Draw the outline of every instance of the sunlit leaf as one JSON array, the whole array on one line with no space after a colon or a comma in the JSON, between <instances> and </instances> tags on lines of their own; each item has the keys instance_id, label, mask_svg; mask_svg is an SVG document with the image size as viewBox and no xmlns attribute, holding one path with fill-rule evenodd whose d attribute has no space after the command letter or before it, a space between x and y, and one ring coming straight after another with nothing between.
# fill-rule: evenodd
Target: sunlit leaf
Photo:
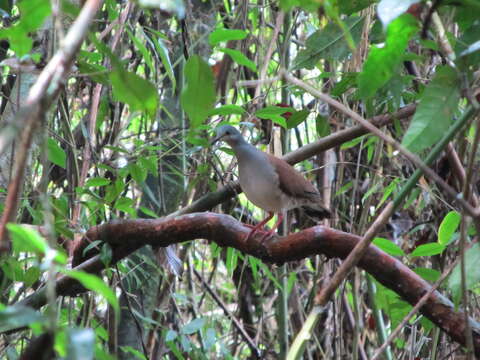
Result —
<instances>
[{"instance_id":1,"label":"sunlit leaf","mask_svg":"<svg viewBox=\"0 0 480 360\"><path fill-rule=\"evenodd\" d=\"M430 256L437 255L441 253L445 250L445 246L441 244L434 242L436 243L429 243L418 246L410 255L412 257L426 256Z\"/></svg>"},{"instance_id":2,"label":"sunlit leaf","mask_svg":"<svg viewBox=\"0 0 480 360\"><path fill-rule=\"evenodd\" d=\"M342 60L350 54L351 50L345 38L344 30L334 23L329 23L325 28L318 30L306 40L306 49L300 51L293 62L293 69L300 69L304 68L311 69L317 64L320 59L325 59ZM350 32L355 42L359 41L363 27L363 18L359 17L352 17L344 20L345 25Z\"/></svg>"},{"instance_id":3,"label":"sunlit leaf","mask_svg":"<svg viewBox=\"0 0 480 360\"><path fill-rule=\"evenodd\" d=\"M466 285L467 289L471 289L480 282L480 271L478 271L480 262L480 244L476 243L469 249L465 253L465 265ZM448 280L448 288L452 291L456 304L460 298L461 292L461 264L459 263L453 270Z\"/></svg>"},{"instance_id":4,"label":"sunlit leaf","mask_svg":"<svg viewBox=\"0 0 480 360\"><path fill-rule=\"evenodd\" d=\"M373 244L388 254L395 256L404 256L406 255L402 249L397 245L393 242L387 239L378 237L373 240Z\"/></svg>"},{"instance_id":5,"label":"sunlit leaf","mask_svg":"<svg viewBox=\"0 0 480 360\"><path fill-rule=\"evenodd\" d=\"M110 80L112 84L113 93L116 99L129 105L133 111L146 111L150 116L154 117L158 104L158 97L156 88L152 83L136 74L131 72L126 71L120 68L116 68L113 72L110 73Z\"/></svg>"},{"instance_id":6,"label":"sunlit leaf","mask_svg":"<svg viewBox=\"0 0 480 360\"><path fill-rule=\"evenodd\" d=\"M247 32L243 30L234 29L230 29L220 28L222 29L217 29L212 32L209 36L209 42L211 46L214 46L219 43L234 40L241 40L247 37Z\"/></svg>"},{"instance_id":7,"label":"sunlit leaf","mask_svg":"<svg viewBox=\"0 0 480 360\"><path fill-rule=\"evenodd\" d=\"M242 65L246 67L255 72L258 71L254 62L247 58L247 56L240 51L235 49L225 48L222 49L219 49L219 51L223 52L229 55L237 64Z\"/></svg>"},{"instance_id":8,"label":"sunlit leaf","mask_svg":"<svg viewBox=\"0 0 480 360\"><path fill-rule=\"evenodd\" d=\"M184 75L186 83L181 96L181 103L190 120L192 128L200 126L207 117L213 106L216 98L213 73L209 65L196 54L188 59L184 67Z\"/></svg>"},{"instance_id":9,"label":"sunlit leaf","mask_svg":"<svg viewBox=\"0 0 480 360\"><path fill-rule=\"evenodd\" d=\"M391 22L388 26L386 42L383 47L374 46L371 48L362 70L358 77L359 92L359 96L363 98L368 98L373 96L379 88L386 84L402 63L404 59L404 53L409 41L418 30L418 26L415 18L409 14L405 14Z\"/></svg>"},{"instance_id":10,"label":"sunlit leaf","mask_svg":"<svg viewBox=\"0 0 480 360\"><path fill-rule=\"evenodd\" d=\"M53 163L65 169L66 167L66 154L64 150L60 147L56 141L50 138L47 140L48 160Z\"/></svg>"},{"instance_id":11,"label":"sunlit leaf","mask_svg":"<svg viewBox=\"0 0 480 360\"><path fill-rule=\"evenodd\" d=\"M65 269L61 271L68 276L75 279L81 283L85 288L98 294L106 299L108 303L112 306L118 314L119 308L119 304L116 296L113 290L101 279L98 276L81 271L75 270L69 270Z\"/></svg>"},{"instance_id":12,"label":"sunlit leaf","mask_svg":"<svg viewBox=\"0 0 480 360\"><path fill-rule=\"evenodd\" d=\"M459 86L459 79L455 70L447 66L438 68L433 79L427 87L421 99L414 116L407 131L402 140L402 145L414 152L419 152L435 144L445 133L453 122L453 115L456 110L460 95Z\"/></svg>"},{"instance_id":13,"label":"sunlit leaf","mask_svg":"<svg viewBox=\"0 0 480 360\"><path fill-rule=\"evenodd\" d=\"M15 306L10 306L0 311L0 332L5 332L14 329L23 327L35 322L43 322L44 320L43 315L31 308L25 306L17 305L13 305Z\"/></svg>"},{"instance_id":14,"label":"sunlit leaf","mask_svg":"<svg viewBox=\"0 0 480 360\"><path fill-rule=\"evenodd\" d=\"M458 212L454 211L450 211L444 218L441 223L439 227L438 236L438 243L443 245L447 245L450 241L453 235L457 229L459 225L461 220L461 216Z\"/></svg>"}]
</instances>

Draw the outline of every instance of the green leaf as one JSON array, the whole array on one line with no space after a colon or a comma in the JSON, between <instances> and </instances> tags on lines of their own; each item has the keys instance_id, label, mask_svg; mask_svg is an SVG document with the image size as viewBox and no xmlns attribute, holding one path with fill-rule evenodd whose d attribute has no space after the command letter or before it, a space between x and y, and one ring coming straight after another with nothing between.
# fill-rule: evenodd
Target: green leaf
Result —
<instances>
[{"instance_id":1,"label":"green leaf","mask_svg":"<svg viewBox=\"0 0 480 360\"><path fill-rule=\"evenodd\" d=\"M65 169L66 167L66 154L64 150L60 147L56 141L50 138L48 139L47 140L47 152L48 160L54 164L55 164Z\"/></svg>"},{"instance_id":2,"label":"green leaf","mask_svg":"<svg viewBox=\"0 0 480 360\"><path fill-rule=\"evenodd\" d=\"M132 177L138 184L142 183L146 180L148 173L147 169L143 167L138 163L130 163L128 166L129 173L130 173Z\"/></svg>"},{"instance_id":3,"label":"green leaf","mask_svg":"<svg viewBox=\"0 0 480 360\"><path fill-rule=\"evenodd\" d=\"M410 7L412 5L419 2L420 0L383 0L379 2L377 8L377 12L378 16L382 22L385 27L392 21L406 12Z\"/></svg>"},{"instance_id":4,"label":"green leaf","mask_svg":"<svg viewBox=\"0 0 480 360\"><path fill-rule=\"evenodd\" d=\"M49 249L47 242L36 230L12 223L7 224L7 228L9 231L12 238L13 247L16 252L30 252L45 255Z\"/></svg>"},{"instance_id":5,"label":"green leaf","mask_svg":"<svg viewBox=\"0 0 480 360\"><path fill-rule=\"evenodd\" d=\"M87 180L84 186L87 187L97 187L109 185L111 182L110 180L102 177L94 177Z\"/></svg>"},{"instance_id":6,"label":"green leaf","mask_svg":"<svg viewBox=\"0 0 480 360\"><path fill-rule=\"evenodd\" d=\"M158 104L158 97L156 88L152 83L136 74L131 72L125 71L120 68L115 68L115 70L109 75L112 86L113 94L116 99L129 105L132 111L145 111L152 117L155 115Z\"/></svg>"},{"instance_id":7,"label":"green leaf","mask_svg":"<svg viewBox=\"0 0 480 360\"><path fill-rule=\"evenodd\" d=\"M361 98L369 98L375 95L376 91L386 84L399 67L403 60L404 53L409 41L418 30L417 20L408 13L394 20L388 25L386 42L382 48L375 46L372 47L364 64L362 71L358 77L358 93Z\"/></svg>"},{"instance_id":8,"label":"green leaf","mask_svg":"<svg viewBox=\"0 0 480 360\"><path fill-rule=\"evenodd\" d=\"M287 129L291 129L296 127L305 121L310 113L310 111L306 109L298 111L294 111L287 121Z\"/></svg>"},{"instance_id":9,"label":"green leaf","mask_svg":"<svg viewBox=\"0 0 480 360\"><path fill-rule=\"evenodd\" d=\"M181 333L186 335L190 335L202 329L206 322L204 318L198 318L193 320L192 321L181 328Z\"/></svg>"},{"instance_id":10,"label":"green leaf","mask_svg":"<svg viewBox=\"0 0 480 360\"><path fill-rule=\"evenodd\" d=\"M315 120L316 129L317 133L318 136L323 137L330 135L331 131L330 130L330 124L327 116L324 116L320 114L318 114Z\"/></svg>"},{"instance_id":11,"label":"green leaf","mask_svg":"<svg viewBox=\"0 0 480 360\"><path fill-rule=\"evenodd\" d=\"M155 47L165 69L168 77L172 84L172 93L175 93L176 85L176 78L173 69L169 54L168 49L165 45L164 40L161 38L159 33L154 31L154 32L159 38L153 41Z\"/></svg>"},{"instance_id":12,"label":"green leaf","mask_svg":"<svg viewBox=\"0 0 480 360\"><path fill-rule=\"evenodd\" d=\"M208 115L211 116L218 115L222 116L231 115L242 115L246 112L245 111L241 106L235 105L225 105L218 107L211 110Z\"/></svg>"},{"instance_id":13,"label":"green leaf","mask_svg":"<svg viewBox=\"0 0 480 360\"><path fill-rule=\"evenodd\" d=\"M390 255L397 256L404 256L406 255L402 249L390 240L383 238L378 237L373 240L373 244L385 252Z\"/></svg>"},{"instance_id":14,"label":"green leaf","mask_svg":"<svg viewBox=\"0 0 480 360\"><path fill-rule=\"evenodd\" d=\"M294 112L295 109L288 107L273 106L269 106L259 110L254 115L262 119L268 119L281 126L287 130L287 124L286 119L281 115L287 112Z\"/></svg>"},{"instance_id":15,"label":"green leaf","mask_svg":"<svg viewBox=\"0 0 480 360\"><path fill-rule=\"evenodd\" d=\"M4 332L18 328L24 327L36 322L44 322L45 319L43 315L29 307L18 305L9 306L0 311L0 332Z\"/></svg>"},{"instance_id":16,"label":"green leaf","mask_svg":"<svg viewBox=\"0 0 480 360\"><path fill-rule=\"evenodd\" d=\"M209 42L211 46L214 46L221 42L224 42L234 40L240 40L245 39L248 35L246 31L242 30L234 29L230 29L220 28L222 29L217 29L212 32L209 36Z\"/></svg>"},{"instance_id":17,"label":"green leaf","mask_svg":"<svg viewBox=\"0 0 480 360\"><path fill-rule=\"evenodd\" d=\"M376 0L351 0L347 1L340 1L338 2L339 12L342 14L350 15L356 12L358 12L364 9L370 5L376 2Z\"/></svg>"},{"instance_id":18,"label":"green leaf","mask_svg":"<svg viewBox=\"0 0 480 360\"><path fill-rule=\"evenodd\" d=\"M257 69L255 63L249 59L240 51L235 49L223 48L218 50L229 55L237 64L242 65L246 67L255 72L257 72Z\"/></svg>"},{"instance_id":19,"label":"green leaf","mask_svg":"<svg viewBox=\"0 0 480 360\"><path fill-rule=\"evenodd\" d=\"M202 124L213 107L216 98L213 73L209 65L197 55L194 55L189 58L184 67L185 85L181 97L181 103L184 110L189 117L192 128L196 128Z\"/></svg>"},{"instance_id":20,"label":"green leaf","mask_svg":"<svg viewBox=\"0 0 480 360\"><path fill-rule=\"evenodd\" d=\"M428 281L433 282L437 281L441 274L438 270L426 268L419 267L414 269L415 274L416 273L424 279Z\"/></svg>"},{"instance_id":21,"label":"green leaf","mask_svg":"<svg viewBox=\"0 0 480 360\"><path fill-rule=\"evenodd\" d=\"M410 255L411 257L430 256L437 255L441 253L445 250L445 246L441 244L437 243L429 243L418 246Z\"/></svg>"},{"instance_id":22,"label":"green leaf","mask_svg":"<svg viewBox=\"0 0 480 360\"><path fill-rule=\"evenodd\" d=\"M469 249L465 253L465 262L466 284L467 289L471 289L475 286L480 282L480 273L479 269L480 257L480 244L476 243ZM461 265L460 263L455 266L448 280L448 287L452 292L455 303L458 303L461 293Z\"/></svg>"},{"instance_id":23,"label":"green leaf","mask_svg":"<svg viewBox=\"0 0 480 360\"><path fill-rule=\"evenodd\" d=\"M10 48L15 52L17 57L20 58L28 54L32 48L33 42L29 34L36 31L44 22L51 12L51 6L50 2L42 0L23 0L17 4L20 15L20 18L18 22L9 28L0 29L0 38L4 38L8 39Z\"/></svg>"},{"instance_id":24,"label":"green leaf","mask_svg":"<svg viewBox=\"0 0 480 360\"><path fill-rule=\"evenodd\" d=\"M441 223L439 227L438 236L438 243L444 245L448 245L453 235L457 229L459 225L461 220L461 216L458 212L454 211L450 211L444 218Z\"/></svg>"},{"instance_id":25,"label":"green leaf","mask_svg":"<svg viewBox=\"0 0 480 360\"><path fill-rule=\"evenodd\" d=\"M172 330L168 330L165 336L165 342L167 342L175 340L177 338L178 334L176 331Z\"/></svg>"},{"instance_id":26,"label":"green leaf","mask_svg":"<svg viewBox=\"0 0 480 360\"><path fill-rule=\"evenodd\" d=\"M116 296L114 292L102 279L95 275L87 273L83 271L62 269L62 272L68 276L80 282L85 288L94 292L105 298L112 307L118 315L119 309L119 304Z\"/></svg>"},{"instance_id":27,"label":"green leaf","mask_svg":"<svg viewBox=\"0 0 480 360\"><path fill-rule=\"evenodd\" d=\"M324 28L313 33L306 41L306 49L300 51L293 62L292 70L303 69L313 69L320 59L330 59L340 61L346 58L352 52L345 36L345 31L337 24L331 22ZM359 42L363 26L363 18L359 17L351 17L344 20L345 25L347 29L351 34L355 43Z\"/></svg>"},{"instance_id":28,"label":"green leaf","mask_svg":"<svg viewBox=\"0 0 480 360\"><path fill-rule=\"evenodd\" d=\"M127 25L125 29L128 35L131 40L135 45L135 46L141 54L143 59L150 70L153 74L155 71L155 69L151 53L147 48L144 43L141 42L138 37L134 35Z\"/></svg>"},{"instance_id":29,"label":"green leaf","mask_svg":"<svg viewBox=\"0 0 480 360\"><path fill-rule=\"evenodd\" d=\"M406 147L413 152L419 152L438 142L448 129L452 122L454 112L457 108L460 94L459 89L459 79L455 70L447 66L439 67L433 79L426 89L418 106L414 116L407 131L402 140L402 145Z\"/></svg>"}]
</instances>

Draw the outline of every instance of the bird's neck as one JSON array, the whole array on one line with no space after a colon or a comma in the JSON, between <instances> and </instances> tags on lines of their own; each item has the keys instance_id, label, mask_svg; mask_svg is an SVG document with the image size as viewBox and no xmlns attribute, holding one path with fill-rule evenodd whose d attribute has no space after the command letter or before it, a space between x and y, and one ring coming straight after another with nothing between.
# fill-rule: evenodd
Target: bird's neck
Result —
<instances>
[{"instance_id":1,"label":"bird's neck","mask_svg":"<svg viewBox=\"0 0 480 360\"><path fill-rule=\"evenodd\" d=\"M256 156L259 151L256 147L250 144L245 141L244 141L237 144L233 147L232 148L236 156L239 161L246 160Z\"/></svg>"}]
</instances>

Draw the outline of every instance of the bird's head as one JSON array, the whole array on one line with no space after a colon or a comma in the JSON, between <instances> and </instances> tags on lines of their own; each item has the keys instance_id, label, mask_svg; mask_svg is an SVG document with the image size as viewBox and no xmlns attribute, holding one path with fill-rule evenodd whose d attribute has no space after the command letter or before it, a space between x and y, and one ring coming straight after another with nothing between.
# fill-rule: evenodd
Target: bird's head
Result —
<instances>
[{"instance_id":1,"label":"bird's head","mask_svg":"<svg viewBox=\"0 0 480 360\"><path fill-rule=\"evenodd\" d=\"M223 125L216 128L216 136L211 140L211 144L213 144L219 141L224 141L228 143L231 147L234 147L240 143L244 141L243 137L239 131L237 129L230 125Z\"/></svg>"}]
</instances>

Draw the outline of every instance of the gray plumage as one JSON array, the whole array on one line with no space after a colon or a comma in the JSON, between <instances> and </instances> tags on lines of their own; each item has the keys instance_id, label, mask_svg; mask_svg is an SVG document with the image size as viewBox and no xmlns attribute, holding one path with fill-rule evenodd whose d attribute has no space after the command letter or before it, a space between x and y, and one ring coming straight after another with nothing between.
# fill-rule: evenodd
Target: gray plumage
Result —
<instances>
[{"instance_id":1,"label":"gray plumage","mask_svg":"<svg viewBox=\"0 0 480 360\"><path fill-rule=\"evenodd\" d=\"M212 143L221 140L227 142L233 150L238 161L240 186L249 200L257 206L269 212L280 213L285 210L301 207L305 209L307 214L320 219L330 216L330 212L322 205L320 193L304 176L283 160L261 151L246 141L237 129L229 125L224 125L216 128L216 135Z\"/></svg>"}]
</instances>

